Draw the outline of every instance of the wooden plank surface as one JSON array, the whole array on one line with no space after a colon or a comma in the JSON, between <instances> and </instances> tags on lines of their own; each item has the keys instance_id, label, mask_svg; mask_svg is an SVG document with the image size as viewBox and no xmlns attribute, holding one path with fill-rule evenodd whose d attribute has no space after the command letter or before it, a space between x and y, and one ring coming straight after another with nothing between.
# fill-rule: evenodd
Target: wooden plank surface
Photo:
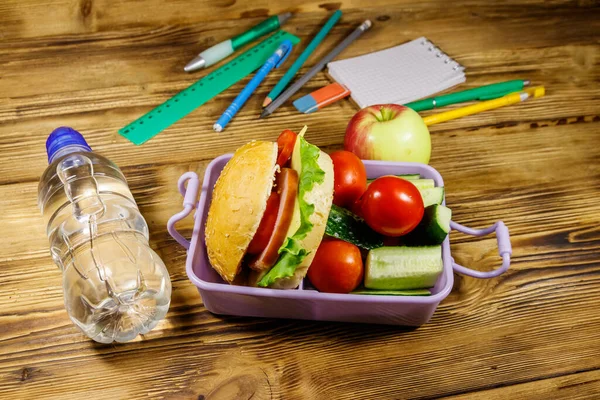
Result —
<instances>
[{"instance_id":1,"label":"wooden plank surface","mask_svg":"<svg viewBox=\"0 0 600 400\"><path fill-rule=\"evenodd\" d=\"M255 0L148 1L84 0L3 0L0 7L0 229L0 399L158 398L163 399L405 399L445 398L458 399L595 399L600 392L600 312L600 51L600 12L595 1L470 1L449 3L442 1L343 0L336 2ZM375 26L342 54L343 58L382 49L425 35L467 68L467 88L508 79L526 78L547 87L547 97L431 127L433 150L431 165L443 174L455 221L480 228L502 219L510 228L514 252L511 270L503 276L485 281L457 275L453 292L440 306L430 322L418 329L396 327L214 316L205 309L197 291L185 275L185 251L166 233L166 220L182 207L175 181L188 170L202 173L211 158L231 151L251 139L274 139L281 130L309 125L308 139L328 151L341 147L346 124L356 110L349 102L339 102L311 116L299 116L289 103L268 120L256 120L262 99L284 71L275 71L221 136L214 135L210 127L246 81L238 84L139 148L117 134L117 130L207 73L184 74L181 67L201 49L247 29L268 15L286 11L297 13L284 28L302 38L304 47L333 9L342 8L344 16L304 71L363 19L371 18ZM43 221L37 209L37 183L46 166L45 140L50 131L64 124L80 130L93 148L121 166L151 230L151 243L166 264L174 286L169 315L151 332L129 344L101 345L84 338L72 325L63 306L61 273L50 259ZM493 238L474 239L452 234L452 255L459 263L486 271L499 264ZM329 82L321 72L299 94L305 94ZM191 220L180 225L185 235L191 235Z\"/></svg>"}]
</instances>

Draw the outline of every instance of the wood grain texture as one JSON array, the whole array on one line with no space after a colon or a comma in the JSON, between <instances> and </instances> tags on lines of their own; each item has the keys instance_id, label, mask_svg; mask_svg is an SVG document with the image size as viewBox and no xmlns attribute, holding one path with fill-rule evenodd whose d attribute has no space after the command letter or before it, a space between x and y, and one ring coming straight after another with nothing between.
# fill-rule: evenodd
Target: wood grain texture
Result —
<instances>
[{"instance_id":1,"label":"wood grain texture","mask_svg":"<svg viewBox=\"0 0 600 400\"><path fill-rule=\"evenodd\" d=\"M458 400L462 399L475 400L492 400L512 398L525 398L535 400L559 398L570 399L574 400L590 398L590 394L595 394L600 393L600 372L596 370L593 371L583 372L534 381L502 388L486 390L465 395L460 395L443 398L447 399Z\"/></svg>"},{"instance_id":2,"label":"wood grain texture","mask_svg":"<svg viewBox=\"0 0 600 400\"><path fill-rule=\"evenodd\" d=\"M600 201L600 14L596 1L466 1L450 6L444 1L341 0L336 2L255 0L146 1L86 0L7 0L0 2L0 230L0 399L233 399L427 399L595 399L600 391ZM183 74L182 66L203 48L247 29L268 15L286 11L297 13L285 28L302 38L301 50L332 11L341 7L345 15L304 68L303 72L365 18L371 18L375 26L342 54L343 58L386 48L424 35L467 67L466 88L508 79L526 78L547 87L547 97L433 126L431 164L443 175L455 221L478 228L503 220L510 229L514 253L510 272L487 281L457 275L454 290L438 309L430 323L416 329L393 327L213 316L185 275L185 251L166 233L166 221L182 207L175 181L185 171L203 172L211 158L233 150L251 139L274 139L281 130L309 124L308 139L328 151L340 148L347 122L357 109L344 100L306 117L296 113L288 103L269 119L256 120L262 99L285 71L274 71L222 135L215 135L210 126L247 81L239 83L139 148L117 134L117 130L207 73ZM169 315L152 331L129 344L98 345L77 332L64 310L60 273L50 258L42 219L37 210L37 181L46 167L44 143L49 132L64 124L80 130L93 148L121 166L150 228L152 245L165 262L174 285ZM452 254L458 263L487 271L499 265L494 239L452 234ZM318 74L297 96L304 95L328 82L325 72ZM191 236L192 220L179 225L185 236Z\"/></svg>"}]
</instances>

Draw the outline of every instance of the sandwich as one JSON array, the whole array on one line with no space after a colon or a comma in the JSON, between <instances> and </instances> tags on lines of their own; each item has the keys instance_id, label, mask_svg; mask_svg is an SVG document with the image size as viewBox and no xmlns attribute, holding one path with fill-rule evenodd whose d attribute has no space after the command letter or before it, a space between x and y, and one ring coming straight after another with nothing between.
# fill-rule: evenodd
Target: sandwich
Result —
<instances>
[{"instance_id":1,"label":"sandwich","mask_svg":"<svg viewBox=\"0 0 600 400\"><path fill-rule=\"evenodd\" d=\"M205 238L207 253L211 265L227 283L282 289L292 289L297 287L305 276L324 235L328 216L332 205L334 186L333 162L328 155L304 139L305 128L297 135L290 131L283 131L277 142L253 141L239 148L225 166L214 187L205 229Z\"/></svg>"}]
</instances>

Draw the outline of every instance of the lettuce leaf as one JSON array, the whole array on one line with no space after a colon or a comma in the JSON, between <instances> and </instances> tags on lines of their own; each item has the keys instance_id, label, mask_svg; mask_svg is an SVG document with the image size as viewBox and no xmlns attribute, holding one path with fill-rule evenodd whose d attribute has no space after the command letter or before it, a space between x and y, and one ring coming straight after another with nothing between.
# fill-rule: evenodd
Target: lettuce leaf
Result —
<instances>
[{"instance_id":1,"label":"lettuce leaf","mask_svg":"<svg viewBox=\"0 0 600 400\"><path fill-rule=\"evenodd\" d=\"M301 169L299 181L299 196L298 200L299 204L301 224L297 231L291 237L287 237L283 244L279 250L280 257L277 262L265 276L258 282L258 286L263 287L269 286L279 279L293 276L297 267L309 253L301 247L301 242L313 228L310 218L314 212L314 205L304 201L305 194L311 191L315 184L320 184L324 182L325 173L319 166L317 161L321 151L315 146L308 143L303 137L299 137L300 143L300 147Z\"/></svg>"},{"instance_id":2,"label":"lettuce leaf","mask_svg":"<svg viewBox=\"0 0 600 400\"><path fill-rule=\"evenodd\" d=\"M284 245L285 247L280 248L280 254L282 254L275 265L271 269L258 283L258 286L263 287L267 287L279 279L293 276L297 267L309 253L305 249L301 248L299 240L288 237Z\"/></svg>"}]
</instances>

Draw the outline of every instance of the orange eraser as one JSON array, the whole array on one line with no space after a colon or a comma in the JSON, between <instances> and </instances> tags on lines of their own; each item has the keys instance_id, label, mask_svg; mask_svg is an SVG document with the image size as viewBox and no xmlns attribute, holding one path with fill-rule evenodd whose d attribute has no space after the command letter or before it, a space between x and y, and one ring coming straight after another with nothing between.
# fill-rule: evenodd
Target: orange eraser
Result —
<instances>
[{"instance_id":1,"label":"orange eraser","mask_svg":"<svg viewBox=\"0 0 600 400\"><path fill-rule=\"evenodd\" d=\"M346 97L350 94L350 90L338 83L332 83L309 94L293 102L294 106L301 112L306 113L311 113L323 108L328 105L336 101Z\"/></svg>"}]
</instances>

